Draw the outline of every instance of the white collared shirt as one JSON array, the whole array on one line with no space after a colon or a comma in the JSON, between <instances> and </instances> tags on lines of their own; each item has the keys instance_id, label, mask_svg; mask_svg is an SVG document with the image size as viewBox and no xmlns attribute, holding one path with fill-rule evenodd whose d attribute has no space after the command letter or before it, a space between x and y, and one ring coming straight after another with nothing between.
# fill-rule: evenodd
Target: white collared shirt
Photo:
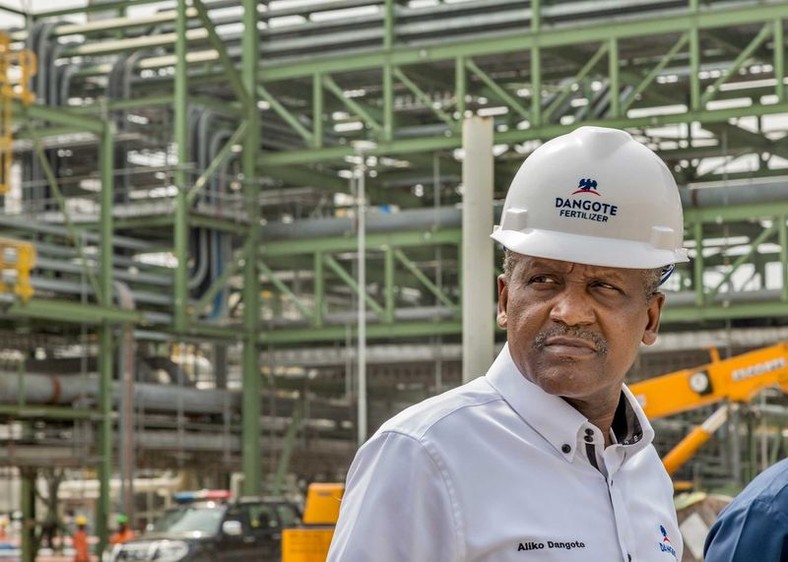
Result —
<instances>
[{"instance_id":1,"label":"white collared shirt","mask_svg":"<svg viewBox=\"0 0 788 562\"><path fill-rule=\"evenodd\" d=\"M548 394L520 374L505 346L485 376L408 408L384 424L358 452L348 474L346 490L328 560L334 562L592 561L675 562L682 559L682 543L673 502L671 482L651 444L654 433L639 404L625 386L614 424L616 442L605 449L602 432L562 399Z\"/></svg>"}]
</instances>

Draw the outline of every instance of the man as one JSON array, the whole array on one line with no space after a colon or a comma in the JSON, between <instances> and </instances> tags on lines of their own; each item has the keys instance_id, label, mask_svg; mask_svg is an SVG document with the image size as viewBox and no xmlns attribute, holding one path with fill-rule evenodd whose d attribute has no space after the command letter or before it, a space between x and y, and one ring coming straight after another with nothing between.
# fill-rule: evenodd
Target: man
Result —
<instances>
[{"instance_id":1,"label":"man","mask_svg":"<svg viewBox=\"0 0 788 562\"><path fill-rule=\"evenodd\" d=\"M134 533L128 526L128 517L124 514L119 514L116 520L118 528L109 539L109 544L111 545L122 544L135 537Z\"/></svg>"},{"instance_id":2,"label":"man","mask_svg":"<svg viewBox=\"0 0 788 562\"><path fill-rule=\"evenodd\" d=\"M77 529L72 538L72 543L74 550L74 555L73 562L90 562L89 543L88 536L86 530L87 524L87 520L84 516L80 515L76 517L75 522Z\"/></svg>"},{"instance_id":3,"label":"man","mask_svg":"<svg viewBox=\"0 0 788 562\"><path fill-rule=\"evenodd\" d=\"M622 382L641 345L655 342L664 296L656 288L676 262L688 261L682 246L683 216L677 189L670 172L658 157L623 131L593 127L584 127L542 145L523 163L508 192L500 224L491 236L506 248L504 272L498 279L498 325L506 330L508 342L485 376L405 410L384 424L359 451L349 471L338 523L328 558L331 562L447 561L545 561L549 560L667 562L681 560L682 544L672 500L672 485L651 443L654 433L641 408Z\"/></svg>"},{"instance_id":4,"label":"man","mask_svg":"<svg viewBox=\"0 0 788 562\"><path fill-rule=\"evenodd\" d=\"M712 527L706 539L704 550L704 561L709 562L788 562L788 459L784 459L760 474L722 511Z\"/></svg>"}]
</instances>

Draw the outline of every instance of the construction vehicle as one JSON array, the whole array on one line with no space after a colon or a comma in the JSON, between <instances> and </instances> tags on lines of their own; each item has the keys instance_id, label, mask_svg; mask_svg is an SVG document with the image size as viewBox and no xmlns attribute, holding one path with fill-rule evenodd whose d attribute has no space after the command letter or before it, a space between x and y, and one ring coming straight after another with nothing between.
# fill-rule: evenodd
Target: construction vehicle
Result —
<instances>
[{"instance_id":1,"label":"construction vehicle","mask_svg":"<svg viewBox=\"0 0 788 562\"><path fill-rule=\"evenodd\" d=\"M758 394L768 388L774 388L788 393L788 342L783 342L722 360L717 349L710 349L712 362L702 366L678 371L629 385L630 389L639 401L650 420L660 418L723 402L703 423L696 427L662 459L669 474L674 474L725 422L731 405L749 403Z\"/></svg>"},{"instance_id":2,"label":"construction vehicle","mask_svg":"<svg viewBox=\"0 0 788 562\"><path fill-rule=\"evenodd\" d=\"M301 526L282 530L282 562L325 562L328 552L338 518L340 502L344 491L344 483L313 483L309 485L305 502Z\"/></svg>"}]
</instances>

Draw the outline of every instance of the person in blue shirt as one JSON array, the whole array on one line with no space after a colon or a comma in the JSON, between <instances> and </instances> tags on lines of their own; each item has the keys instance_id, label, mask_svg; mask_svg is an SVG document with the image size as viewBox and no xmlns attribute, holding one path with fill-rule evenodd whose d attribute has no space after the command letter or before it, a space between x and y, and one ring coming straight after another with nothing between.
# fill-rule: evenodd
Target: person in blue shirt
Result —
<instances>
[{"instance_id":1,"label":"person in blue shirt","mask_svg":"<svg viewBox=\"0 0 788 562\"><path fill-rule=\"evenodd\" d=\"M705 542L704 562L788 562L788 457L770 467L755 478L744 489L720 514L710 530Z\"/></svg>"}]
</instances>

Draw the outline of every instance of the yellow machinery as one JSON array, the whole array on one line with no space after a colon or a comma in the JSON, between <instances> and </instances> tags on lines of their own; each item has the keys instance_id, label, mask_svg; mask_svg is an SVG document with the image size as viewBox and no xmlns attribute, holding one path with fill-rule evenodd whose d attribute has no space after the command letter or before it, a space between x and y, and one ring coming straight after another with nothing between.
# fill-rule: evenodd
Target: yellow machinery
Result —
<instances>
[{"instance_id":1,"label":"yellow machinery","mask_svg":"<svg viewBox=\"0 0 788 562\"><path fill-rule=\"evenodd\" d=\"M12 158L12 105L15 98L27 106L34 101L35 96L29 89L30 78L36 73L36 59L35 54L27 50L12 53L10 38L0 31L0 194L7 193L10 187L11 162ZM0 292L13 292L26 302L34 293L30 283L30 271L35 266L36 254L35 247L29 242L0 238Z\"/></svg>"},{"instance_id":2,"label":"yellow machinery","mask_svg":"<svg viewBox=\"0 0 788 562\"><path fill-rule=\"evenodd\" d=\"M0 292L14 292L22 301L26 301L35 293L30 282L30 272L35 265L36 257L36 250L32 243L4 238L0 238Z\"/></svg>"},{"instance_id":3,"label":"yellow machinery","mask_svg":"<svg viewBox=\"0 0 788 562\"><path fill-rule=\"evenodd\" d=\"M282 562L322 562L326 560L329 546L333 536L335 525L338 519L340 502L344 491L344 485L340 483L312 483L308 489L303 518L301 527L284 529L282 535Z\"/></svg>"},{"instance_id":4,"label":"yellow machinery","mask_svg":"<svg viewBox=\"0 0 788 562\"><path fill-rule=\"evenodd\" d=\"M678 371L632 384L630 388L642 405L647 416L652 419L664 417L723 401L727 401L701 424L695 428L662 459L669 474L673 474L682 465L700 448L727 419L728 403L748 403L760 392L769 387L788 392L788 343L784 342L772 346L759 349L723 360L716 349L711 350L711 362L700 367Z\"/></svg>"},{"instance_id":5,"label":"yellow machinery","mask_svg":"<svg viewBox=\"0 0 788 562\"><path fill-rule=\"evenodd\" d=\"M35 96L29 89L30 78L36 73L37 67L35 54L27 50L12 53L10 38L0 31L0 194L8 192L10 185L10 178L12 154L12 104L14 99L20 100L23 104L28 105L34 101Z\"/></svg>"}]
</instances>

